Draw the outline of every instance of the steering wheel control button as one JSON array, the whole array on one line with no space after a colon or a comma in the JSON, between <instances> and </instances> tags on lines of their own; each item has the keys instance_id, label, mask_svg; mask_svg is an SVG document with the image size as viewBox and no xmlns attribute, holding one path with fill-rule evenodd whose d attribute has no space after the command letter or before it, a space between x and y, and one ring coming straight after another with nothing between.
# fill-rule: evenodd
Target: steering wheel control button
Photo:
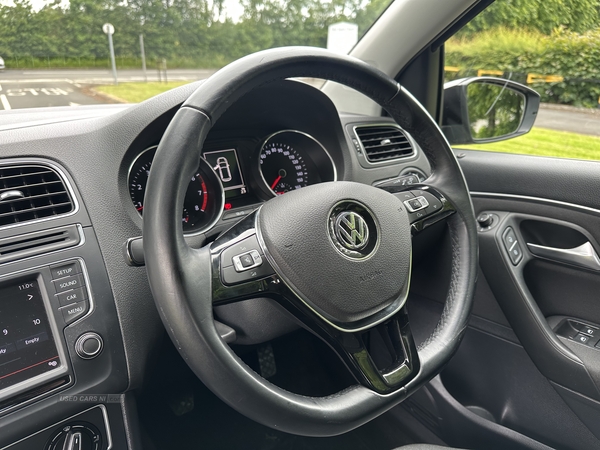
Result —
<instances>
[{"instance_id":1,"label":"steering wheel control button","mask_svg":"<svg viewBox=\"0 0 600 450\"><path fill-rule=\"evenodd\" d=\"M273 269L267 264L263 264L261 265L241 272L237 271L234 266L224 267L221 272L224 284L229 285L234 285L265 278L274 274Z\"/></svg>"},{"instance_id":2,"label":"steering wheel control button","mask_svg":"<svg viewBox=\"0 0 600 450\"><path fill-rule=\"evenodd\" d=\"M251 250L250 252L240 255L234 256L232 259L234 267L237 272L241 272L246 271L252 269L261 265L263 261L258 251L256 250Z\"/></svg>"},{"instance_id":3,"label":"steering wheel control button","mask_svg":"<svg viewBox=\"0 0 600 450\"><path fill-rule=\"evenodd\" d=\"M398 198L403 201L408 200L414 199L415 197L412 191L403 191L405 192L396 193L392 194L394 195Z\"/></svg>"},{"instance_id":4,"label":"steering wheel control button","mask_svg":"<svg viewBox=\"0 0 600 450\"><path fill-rule=\"evenodd\" d=\"M517 265L521 260L523 256L522 250L514 232L511 227L507 227L502 237L504 246L510 258L513 265Z\"/></svg>"},{"instance_id":5,"label":"steering wheel control button","mask_svg":"<svg viewBox=\"0 0 600 450\"><path fill-rule=\"evenodd\" d=\"M62 264L51 266L50 268L52 279L55 280L74 275L82 272L80 264L78 261L75 261L64 264Z\"/></svg>"},{"instance_id":6,"label":"steering wheel control button","mask_svg":"<svg viewBox=\"0 0 600 450\"><path fill-rule=\"evenodd\" d=\"M78 356L79 356L83 359L92 359L98 356L102 352L103 348L103 340L100 335L94 332L89 332L80 336L77 340L75 344L75 350Z\"/></svg>"},{"instance_id":7,"label":"steering wheel control button","mask_svg":"<svg viewBox=\"0 0 600 450\"><path fill-rule=\"evenodd\" d=\"M234 266L234 257L240 257L245 254L254 254L253 251L257 253L261 258L264 256L257 239L254 235L229 247L222 252L221 257L221 267L225 267ZM240 267L242 267L240 262Z\"/></svg>"},{"instance_id":8,"label":"steering wheel control button","mask_svg":"<svg viewBox=\"0 0 600 450\"><path fill-rule=\"evenodd\" d=\"M58 298L60 306L64 306L83 301L88 299L87 294L84 288L80 288L61 293L55 296Z\"/></svg>"},{"instance_id":9,"label":"steering wheel control button","mask_svg":"<svg viewBox=\"0 0 600 450\"><path fill-rule=\"evenodd\" d=\"M83 287L85 284L82 274L75 274L77 275L70 276L56 280L53 280L54 285L57 293L61 293L66 291L75 289Z\"/></svg>"},{"instance_id":10,"label":"steering wheel control button","mask_svg":"<svg viewBox=\"0 0 600 450\"><path fill-rule=\"evenodd\" d=\"M419 211L428 207L429 203L426 198L422 195L413 199L407 200L404 201L404 203L410 213L413 213Z\"/></svg>"},{"instance_id":11,"label":"steering wheel control button","mask_svg":"<svg viewBox=\"0 0 600 450\"><path fill-rule=\"evenodd\" d=\"M87 300L85 300L80 302L67 306L59 308L63 316L63 318L66 324L70 324L87 313L89 309L89 304Z\"/></svg>"}]
</instances>

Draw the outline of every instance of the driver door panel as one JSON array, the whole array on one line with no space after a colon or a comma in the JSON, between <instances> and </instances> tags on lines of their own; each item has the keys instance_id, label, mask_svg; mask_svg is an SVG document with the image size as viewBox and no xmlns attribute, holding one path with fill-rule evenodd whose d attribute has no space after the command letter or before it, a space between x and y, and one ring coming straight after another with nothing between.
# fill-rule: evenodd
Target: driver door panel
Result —
<instances>
[{"instance_id":1,"label":"driver door panel","mask_svg":"<svg viewBox=\"0 0 600 450\"><path fill-rule=\"evenodd\" d=\"M476 214L491 213L495 219L491 227L479 230L480 252L480 275L476 292L472 319L460 349L442 374L426 387L427 394L409 400L406 405L417 416L426 416L438 428L437 433L451 445L479 448L501 448L511 436L514 440L510 447L535 448L542 443L554 448L600 448L600 347L595 347L600 327L600 266L594 261L600 251L600 199L598 195L599 163L458 150L458 156L472 194ZM432 287L416 280L414 289L420 297L411 303L411 320L423 323L431 322L433 303L441 300ZM585 343L578 342L583 326L593 332ZM510 255L514 238L519 255ZM510 231L510 242L505 242Z\"/></svg>"}]
</instances>

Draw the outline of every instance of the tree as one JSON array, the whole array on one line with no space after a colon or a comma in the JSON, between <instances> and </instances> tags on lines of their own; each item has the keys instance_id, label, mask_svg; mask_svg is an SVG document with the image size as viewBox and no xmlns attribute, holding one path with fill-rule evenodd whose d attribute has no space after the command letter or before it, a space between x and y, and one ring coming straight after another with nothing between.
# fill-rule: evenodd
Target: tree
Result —
<instances>
[{"instance_id":1,"label":"tree","mask_svg":"<svg viewBox=\"0 0 600 450\"><path fill-rule=\"evenodd\" d=\"M524 28L537 30L549 35L557 27L563 26L573 31L582 32L598 27L600 16L600 0L497 0L464 28L464 32L468 33L485 30L500 26L511 28Z\"/></svg>"}]
</instances>

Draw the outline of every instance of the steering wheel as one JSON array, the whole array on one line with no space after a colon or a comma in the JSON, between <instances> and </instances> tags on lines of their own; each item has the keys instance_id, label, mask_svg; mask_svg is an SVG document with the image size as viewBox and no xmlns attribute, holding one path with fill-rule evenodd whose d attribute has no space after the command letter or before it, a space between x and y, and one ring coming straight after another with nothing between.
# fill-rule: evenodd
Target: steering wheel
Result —
<instances>
[{"instance_id":1,"label":"steering wheel","mask_svg":"<svg viewBox=\"0 0 600 450\"><path fill-rule=\"evenodd\" d=\"M292 47L264 51L244 57L217 72L200 86L176 113L159 145L147 186L143 229L145 258L150 285L161 318L179 353L203 383L231 407L259 423L290 433L309 436L332 436L352 430L395 406L438 373L457 349L469 318L477 269L477 235L473 209L467 186L454 154L435 122L417 101L395 81L362 61L315 48ZM422 185L375 187L352 182L330 182L305 187L267 201L256 211L202 249L191 249L184 240L179 216L189 180L200 162L202 147L210 128L237 99L263 84L292 77L314 77L335 81L355 89L379 103L399 125L414 137L430 161L433 173ZM357 381L354 386L328 397L308 397L291 393L268 382L246 365L220 337L213 319L213 306L258 297L271 297L337 353ZM451 238L451 276L443 314L433 334L417 349L412 337L405 305L409 290L412 255L412 237L424 228L445 219ZM372 328L380 333L394 361L382 369L376 365L363 336ZM404 201L413 197L414 189L438 208L433 213L417 214Z\"/></svg>"}]
</instances>

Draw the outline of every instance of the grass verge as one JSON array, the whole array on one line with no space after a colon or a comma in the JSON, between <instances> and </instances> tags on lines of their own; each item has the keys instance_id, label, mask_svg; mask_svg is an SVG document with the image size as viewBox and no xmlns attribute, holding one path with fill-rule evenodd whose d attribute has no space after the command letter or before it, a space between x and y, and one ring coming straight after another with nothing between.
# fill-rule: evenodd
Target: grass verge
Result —
<instances>
[{"instance_id":1,"label":"grass verge","mask_svg":"<svg viewBox=\"0 0 600 450\"><path fill-rule=\"evenodd\" d=\"M547 129L534 127L529 133L516 138L494 143L482 144L461 145L456 147L463 149L479 150L520 154L590 160L600 160L600 137L591 136L568 132L551 130Z\"/></svg>"},{"instance_id":2,"label":"grass verge","mask_svg":"<svg viewBox=\"0 0 600 450\"><path fill-rule=\"evenodd\" d=\"M141 83L143 82L121 83L118 85L104 85L95 87L94 91L101 93L122 101L125 103L138 103L171 89L190 83L192 81L174 81L166 83L154 82Z\"/></svg>"}]
</instances>

